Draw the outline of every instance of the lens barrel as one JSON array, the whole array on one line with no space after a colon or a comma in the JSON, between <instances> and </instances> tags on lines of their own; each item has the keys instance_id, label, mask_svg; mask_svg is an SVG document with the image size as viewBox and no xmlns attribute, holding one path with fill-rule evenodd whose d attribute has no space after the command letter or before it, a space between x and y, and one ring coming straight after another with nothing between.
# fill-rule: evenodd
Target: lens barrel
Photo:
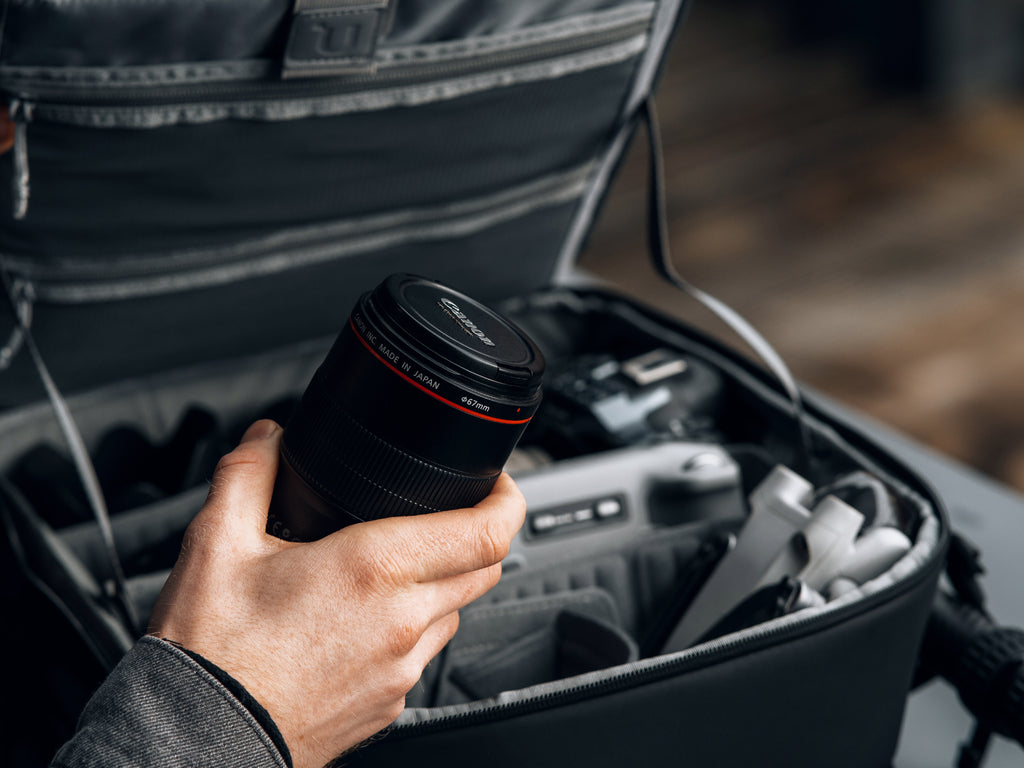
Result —
<instances>
[{"instance_id":1,"label":"lens barrel","mask_svg":"<svg viewBox=\"0 0 1024 768\"><path fill-rule=\"evenodd\" d=\"M315 540L351 523L384 517L425 513L474 505L489 493L510 454L540 403L544 358L534 343L508 320L469 297L439 283L414 275L396 274L360 298L326 358L314 376L286 428L267 530L275 536L296 541Z\"/></svg>"}]
</instances>

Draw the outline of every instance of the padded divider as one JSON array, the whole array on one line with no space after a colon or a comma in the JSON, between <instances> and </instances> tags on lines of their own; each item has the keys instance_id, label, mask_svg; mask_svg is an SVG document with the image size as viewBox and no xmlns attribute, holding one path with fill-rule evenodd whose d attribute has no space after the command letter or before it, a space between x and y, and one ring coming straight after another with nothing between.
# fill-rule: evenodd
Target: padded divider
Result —
<instances>
[{"instance_id":1,"label":"padded divider","mask_svg":"<svg viewBox=\"0 0 1024 768\"><path fill-rule=\"evenodd\" d=\"M541 683L607 668L635 660L638 652L636 644L615 625L569 610L561 610L548 627L528 634L502 647L493 654L452 667L448 679L468 701L481 700L497 695L506 690L514 690ZM460 699L442 700L438 704L458 703Z\"/></svg>"},{"instance_id":2,"label":"padded divider","mask_svg":"<svg viewBox=\"0 0 1024 768\"><path fill-rule=\"evenodd\" d=\"M301 393L327 352L331 339L323 338L248 356L240 356L181 368L173 372L124 380L112 385L65 397L91 454L95 453L104 435L115 425L130 426L155 443L167 440L190 407L200 403L216 416L222 424L244 426L266 407ZM44 401L29 406L3 411L3 399L11 393L5 390L0 399L0 472L7 474L23 455L37 444L48 443L64 451L64 443L49 403ZM30 377L33 396L38 399L44 396L33 369ZM234 434L229 430L228 441L236 442L241 433ZM5 384L19 385L8 379L11 369L4 372ZM81 361L85 365L98 366L97 359ZM66 381L50 368L61 387Z\"/></svg>"},{"instance_id":3,"label":"padded divider","mask_svg":"<svg viewBox=\"0 0 1024 768\"><path fill-rule=\"evenodd\" d=\"M127 586L128 594L139 616L146 617L147 624L160 593L170 573L170 568L158 570L128 579Z\"/></svg>"},{"instance_id":4,"label":"padded divider","mask_svg":"<svg viewBox=\"0 0 1024 768\"><path fill-rule=\"evenodd\" d=\"M584 590L599 589L608 594L617 610L622 626L631 633L635 630L635 615L631 576L627 556L623 553L613 553L535 571L528 570L514 571L504 576L497 586L474 604L499 604L511 601L542 597Z\"/></svg>"},{"instance_id":5,"label":"padded divider","mask_svg":"<svg viewBox=\"0 0 1024 768\"><path fill-rule=\"evenodd\" d=\"M631 548L535 570L512 571L503 576L501 582L479 601L488 604L595 588L605 591L613 600L621 620L621 626L634 637L642 637L676 593L676 586L686 583L689 569L709 530L718 531L718 526L696 529L690 525L684 530L661 529L656 539L638 543Z\"/></svg>"},{"instance_id":6,"label":"padded divider","mask_svg":"<svg viewBox=\"0 0 1024 768\"><path fill-rule=\"evenodd\" d=\"M203 485L167 499L113 517L111 521L115 544L127 575L145 575L157 570L169 569L177 558L183 532L203 504L208 489ZM75 553L85 567L94 573L103 570L107 561L107 554L97 525L91 521L61 530L58 535L68 549Z\"/></svg>"},{"instance_id":7,"label":"padded divider","mask_svg":"<svg viewBox=\"0 0 1024 768\"><path fill-rule=\"evenodd\" d=\"M15 488L0 477L0 517L20 566L29 580L37 586L66 617L106 670L112 669L122 655L130 649L134 639L102 585L109 571L90 572L25 502Z\"/></svg>"},{"instance_id":8,"label":"padded divider","mask_svg":"<svg viewBox=\"0 0 1024 768\"><path fill-rule=\"evenodd\" d=\"M701 540L692 534L659 538L641 545L633 561L635 585L634 590L638 626L647 628L657 618L667 602L671 600L681 584L686 581L686 575L700 546Z\"/></svg>"},{"instance_id":9,"label":"padded divider","mask_svg":"<svg viewBox=\"0 0 1024 768\"><path fill-rule=\"evenodd\" d=\"M705 566L696 559L707 534L716 535L716 528L697 530L690 527L677 531L661 531L656 539L640 542L620 552L602 555L536 570L508 571L497 586L462 612L459 631L442 654L425 671L417 687L407 696L407 707L433 707L477 701L500 693L633 661L640 656L639 638L646 638L665 610L677 608L678 586L691 587L691 570L697 564L703 578Z\"/></svg>"},{"instance_id":10,"label":"padded divider","mask_svg":"<svg viewBox=\"0 0 1024 768\"><path fill-rule=\"evenodd\" d=\"M578 624L567 626L559 620L567 611L597 633L619 637L620 643L606 642L605 666L630 660L630 639L619 628L618 611L610 595L600 588L588 587L580 589L483 605L477 603L463 611L458 632L418 688L419 698L430 702L410 701L409 706L433 706L470 701L495 695L501 692L556 679L567 665L577 667L587 662L580 652L575 654L566 637L579 633Z\"/></svg>"}]
</instances>

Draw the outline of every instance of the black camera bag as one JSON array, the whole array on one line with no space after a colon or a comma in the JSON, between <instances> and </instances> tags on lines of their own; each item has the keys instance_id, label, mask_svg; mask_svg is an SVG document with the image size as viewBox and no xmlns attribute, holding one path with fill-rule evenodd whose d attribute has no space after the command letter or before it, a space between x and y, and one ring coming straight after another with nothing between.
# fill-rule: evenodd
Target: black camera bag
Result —
<instances>
[{"instance_id":1,"label":"black camera bag","mask_svg":"<svg viewBox=\"0 0 1024 768\"><path fill-rule=\"evenodd\" d=\"M890 762L949 536L942 503L908 467L826 405L809 398L801 415L773 377L723 345L607 290L580 284L572 265L627 145L643 115L668 45L687 8L683 0L535 0L503 4L444 0L189 3L171 0L128 6L94 0L74 4L12 0L3 7L0 85L15 125L13 148L0 158L0 252L11 312L0 313L0 465L7 546L4 613L15 618L8 656L20 659L4 698L22 702L2 746L6 765L38 764L68 737L85 699L135 639L111 601L100 534L72 480L63 485L62 434L39 380L52 375L50 398L64 403L97 463L116 433L149 446L131 456L167 446L196 427L195 455L217 457L257 415L286 416L286 400L300 392L358 296L395 270L426 274L501 307L535 336L556 364L597 352L626 357L654 348L672 348L718 370L729 406L728 439L756 445L763 458L815 474L816 485L859 470L880 478L907 519L913 547L893 568L844 597L680 651L582 671L462 702L411 707L386 734L345 758L349 765L563 765L572 763L719 766L883 766ZM112 527L132 598L150 606L174 557L181 532L204 499L202 462L125 493ZM633 572L645 561L623 543L620 582L580 551L572 562L538 579L510 572L527 599L581 601L608 580L645 590L683 577L717 522L681 530L671 567L643 580ZM614 594L612 613L646 611L643 593ZM23 494L29 469L46 477L40 502ZM767 471L756 461L744 465L744 493ZM808 434L814 462L804 466L802 433ZM203 418L228 426L219 433L204 432Z\"/></svg>"}]
</instances>

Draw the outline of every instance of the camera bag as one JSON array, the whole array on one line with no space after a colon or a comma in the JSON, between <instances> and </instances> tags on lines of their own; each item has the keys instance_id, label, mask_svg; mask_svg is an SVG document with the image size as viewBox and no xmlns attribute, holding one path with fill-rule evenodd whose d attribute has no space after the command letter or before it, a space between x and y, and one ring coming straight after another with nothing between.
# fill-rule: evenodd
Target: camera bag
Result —
<instances>
[{"instance_id":1,"label":"camera bag","mask_svg":"<svg viewBox=\"0 0 1024 768\"><path fill-rule=\"evenodd\" d=\"M583 435L580 420L547 420L559 448L528 432L523 447L545 446L550 460L533 475L555 477L560 506L592 498L596 479L620 478L643 530L610 527L600 540L565 532L563 561L510 569L497 589L465 611L459 635L426 674L395 726L344 759L348 765L564 765L569 763L719 766L882 766L890 762L949 537L943 504L913 470L823 403L793 394L738 352L614 292L580 282L572 266L625 149L644 116L668 45L686 10L686 0L538 0L485 4L456 0L367 0L125 4L8 0L0 27L0 84L14 128L13 147L0 158L0 257L10 311L0 312L0 508L6 535L4 595L7 655L18 660L4 697L20 703L1 748L5 765L39 765L68 737L88 696L139 635L118 603L127 599L144 620L174 560L183 530L202 503L212 466L254 417L284 420L359 295L396 270L427 274L502 309L538 341L554 371L569 372L593 356L625 361L665 349L716 376L714 423L692 428L674 421L678 442L730 449L742 479L723 493L677 482L665 495L651 465L664 440ZM880 484L912 546L891 567L832 600L722 632L720 636L667 654L647 642L676 601L692 598L714 565L714 549L742 526L749 497L776 464L790 467L820 489L865 474ZM97 522L63 443L79 434L114 514ZM124 579L119 593L108 544L116 549ZM689 514L698 501L711 507L705 516ZM687 406L685 388L670 405Z\"/></svg>"}]
</instances>

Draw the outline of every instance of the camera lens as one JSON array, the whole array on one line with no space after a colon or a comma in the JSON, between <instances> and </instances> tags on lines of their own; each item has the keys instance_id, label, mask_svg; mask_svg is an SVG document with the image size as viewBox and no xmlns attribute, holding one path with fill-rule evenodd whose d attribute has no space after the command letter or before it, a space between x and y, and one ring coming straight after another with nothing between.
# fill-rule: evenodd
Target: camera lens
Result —
<instances>
[{"instance_id":1,"label":"camera lens","mask_svg":"<svg viewBox=\"0 0 1024 768\"><path fill-rule=\"evenodd\" d=\"M278 537L300 541L315 540L351 523L390 516L418 514L470 506L488 495L511 452L540 403L544 359L535 344L510 321L462 293L420 276L394 274L360 299L286 427L267 530Z\"/></svg>"}]
</instances>

